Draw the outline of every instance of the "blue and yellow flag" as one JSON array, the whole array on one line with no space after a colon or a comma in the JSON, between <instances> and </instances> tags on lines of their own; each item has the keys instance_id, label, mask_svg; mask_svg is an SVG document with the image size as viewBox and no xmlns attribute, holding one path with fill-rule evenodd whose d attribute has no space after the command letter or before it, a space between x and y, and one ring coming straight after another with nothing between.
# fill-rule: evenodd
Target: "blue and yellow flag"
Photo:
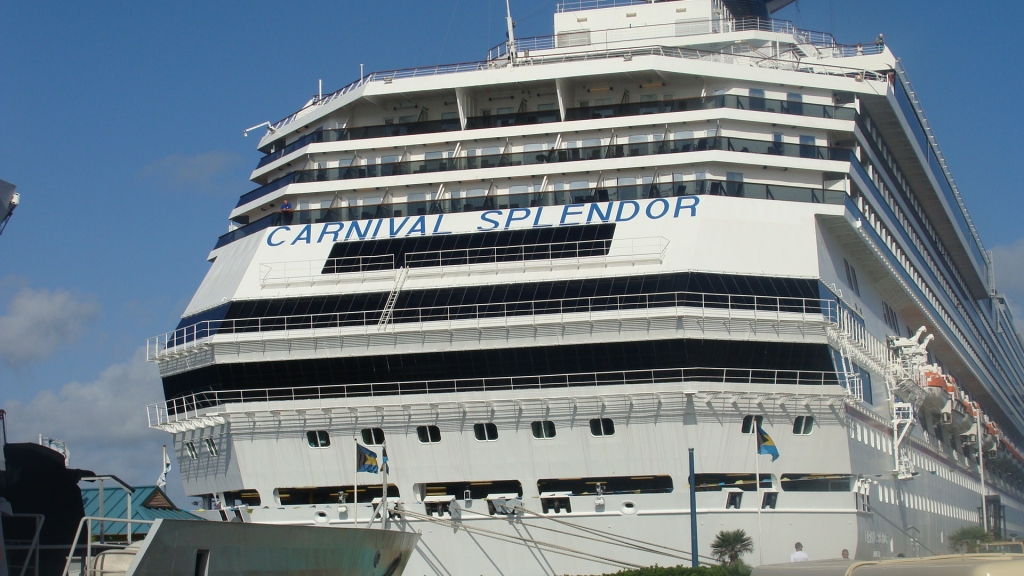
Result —
<instances>
[{"instance_id":1,"label":"blue and yellow flag","mask_svg":"<svg viewBox=\"0 0 1024 576\"><path fill-rule=\"evenodd\" d=\"M382 455L381 466L385 474L390 474L390 471L388 463L388 457L386 449L386 446L382 446Z\"/></svg>"},{"instance_id":2,"label":"blue and yellow flag","mask_svg":"<svg viewBox=\"0 0 1024 576\"><path fill-rule=\"evenodd\" d=\"M757 453L760 455L771 455L773 463L779 457L779 453L775 444L771 437L759 426L757 428Z\"/></svg>"},{"instance_id":3,"label":"blue and yellow flag","mask_svg":"<svg viewBox=\"0 0 1024 576\"><path fill-rule=\"evenodd\" d=\"M376 474L379 470L377 458L377 454L365 447L357 443L357 452L356 456L357 460L357 472L366 472Z\"/></svg>"}]
</instances>

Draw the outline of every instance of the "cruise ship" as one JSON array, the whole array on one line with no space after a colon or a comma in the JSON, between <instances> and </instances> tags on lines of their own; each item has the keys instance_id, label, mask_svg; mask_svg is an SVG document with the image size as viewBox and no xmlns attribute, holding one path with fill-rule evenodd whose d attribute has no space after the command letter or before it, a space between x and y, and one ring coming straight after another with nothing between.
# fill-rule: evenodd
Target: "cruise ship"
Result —
<instances>
[{"instance_id":1,"label":"cruise ship","mask_svg":"<svg viewBox=\"0 0 1024 576\"><path fill-rule=\"evenodd\" d=\"M631 567L712 562L710 544L720 530L744 529L754 542L751 565L786 562L799 540L811 558L925 556L948 552L951 532L980 524L1001 539L1024 535L1024 352L986 251L901 62L879 36L848 44L772 16L787 0L568 0L556 6L552 36L517 38L510 15L507 38L477 62L373 72L330 94L317 94L289 117L263 125L252 190L241 196L208 257L210 268L174 330L147 341L148 358L159 366L166 400L148 408L149 426L171 433L185 491L221 520L357 528L371 525L423 534L407 574L598 574ZM359 445L390 466L388 476L355 471ZM779 457L766 455L769 436Z\"/></svg>"}]
</instances>

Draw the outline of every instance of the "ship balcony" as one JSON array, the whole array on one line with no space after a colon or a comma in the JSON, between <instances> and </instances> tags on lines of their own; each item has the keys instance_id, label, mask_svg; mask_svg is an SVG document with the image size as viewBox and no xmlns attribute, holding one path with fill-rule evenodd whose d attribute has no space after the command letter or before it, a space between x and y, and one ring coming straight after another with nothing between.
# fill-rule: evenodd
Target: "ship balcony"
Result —
<instances>
[{"instance_id":1,"label":"ship balcony","mask_svg":"<svg viewBox=\"0 0 1024 576\"><path fill-rule=\"evenodd\" d=\"M260 414L268 414L277 421L289 418L303 419L309 411L317 411L326 414L372 407L378 415L390 409L408 414L422 408L434 413L447 408L465 410L467 405L485 403L491 406L507 402L521 408L525 404L549 405L554 402L567 402L572 405L596 399L599 404L625 401L630 405L639 401L688 405L695 402L725 406L740 400L762 402L770 396L776 405L820 403L832 406L845 402L849 395L840 385L842 375L837 372L709 367L687 367L667 369L539 375L535 376L437 380L198 392L146 406L149 427L174 433L223 424L237 417L252 424ZM714 389L703 390L709 383Z\"/></svg>"},{"instance_id":2,"label":"ship balcony","mask_svg":"<svg viewBox=\"0 0 1024 576\"><path fill-rule=\"evenodd\" d=\"M827 119L856 120L856 108L726 94L705 97L568 108L563 119L559 110L526 112L468 117L464 129L472 130L553 123L563 121L574 121L717 109L731 109L783 114ZM459 119L443 119L347 128L318 130L306 135L283 147L270 152L259 161L254 175L266 176L267 172L260 169L299 152L313 144L461 131L462 127Z\"/></svg>"},{"instance_id":3,"label":"ship balcony","mask_svg":"<svg viewBox=\"0 0 1024 576\"><path fill-rule=\"evenodd\" d=\"M345 347L360 346L363 353L374 346L392 349L400 345L428 346L443 342L482 346L497 344L508 346L510 340L536 341L557 334L563 342L581 335L591 338L602 333L612 338L689 337L718 338L759 338L773 340L827 340L839 316L836 300L828 299L721 294L694 292L669 292L663 293L403 308L394 308L389 316L381 309L348 312L203 321L147 340L147 360L161 364L161 372L178 372L194 368L200 356L209 364L219 352L237 358L241 355L289 351L293 359L308 353L318 356L339 355Z\"/></svg>"},{"instance_id":4,"label":"ship balcony","mask_svg":"<svg viewBox=\"0 0 1024 576\"><path fill-rule=\"evenodd\" d=\"M601 240L446 250L405 253L396 267L395 255L361 256L303 261L264 263L260 265L260 284L261 288L304 286L331 284L361 283L372 280L396 280L402 268L408 268L407 278L487 275L491 276L531 271L554 271L634 267L649 264L662 264L670 241L662 237L647 237L612 240Z\"/></svg>"}]
</instances>

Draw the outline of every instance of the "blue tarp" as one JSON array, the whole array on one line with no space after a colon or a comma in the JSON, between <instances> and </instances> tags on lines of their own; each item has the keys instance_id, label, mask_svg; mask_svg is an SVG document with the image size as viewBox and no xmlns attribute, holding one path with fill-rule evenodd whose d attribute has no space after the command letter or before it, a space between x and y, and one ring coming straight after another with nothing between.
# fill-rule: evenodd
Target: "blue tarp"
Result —
<instances>
[{"instance_id":1,"label":"blue tarp","mask_svg":"<svg viewBox=\"0 0 1024 576\"><path fill-rule=\"evenodd\" d=\"M132 495L132 518L136 520L155 520L159 518L195 520L202 519L188 512L179 509L173 504L162 490L155 486L139 486ZM110 518L126 518L127 492L118 485L111 486L109 482L103 486L103 516ZM100 495L99 486L80 489L86 516L100 517ZM125 534L125 523L110 522L105 524L104 529L105 534ZM144 524L132 524L132 533L143 533L148 531L149 526Z\"/></svg>"}]
</instances>

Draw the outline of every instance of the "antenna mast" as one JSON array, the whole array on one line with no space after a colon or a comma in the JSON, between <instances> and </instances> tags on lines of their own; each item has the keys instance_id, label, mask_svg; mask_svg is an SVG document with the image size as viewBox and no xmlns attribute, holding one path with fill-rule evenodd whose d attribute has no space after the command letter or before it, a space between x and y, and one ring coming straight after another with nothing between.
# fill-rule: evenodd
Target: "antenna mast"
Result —
<instances>
[{"instance_id":1,"label":"antenna mast","mask_svg":"<svg viewBox=\"0 0 1024 576\"><path fill-rule=\"evenodd\" d=\"M516 52L514 34L514 23L512 19L510 8L509 0L506 0L506 17L508 40L508 55L510 64L514 65Z\"/></svg>"}]
</instances>

